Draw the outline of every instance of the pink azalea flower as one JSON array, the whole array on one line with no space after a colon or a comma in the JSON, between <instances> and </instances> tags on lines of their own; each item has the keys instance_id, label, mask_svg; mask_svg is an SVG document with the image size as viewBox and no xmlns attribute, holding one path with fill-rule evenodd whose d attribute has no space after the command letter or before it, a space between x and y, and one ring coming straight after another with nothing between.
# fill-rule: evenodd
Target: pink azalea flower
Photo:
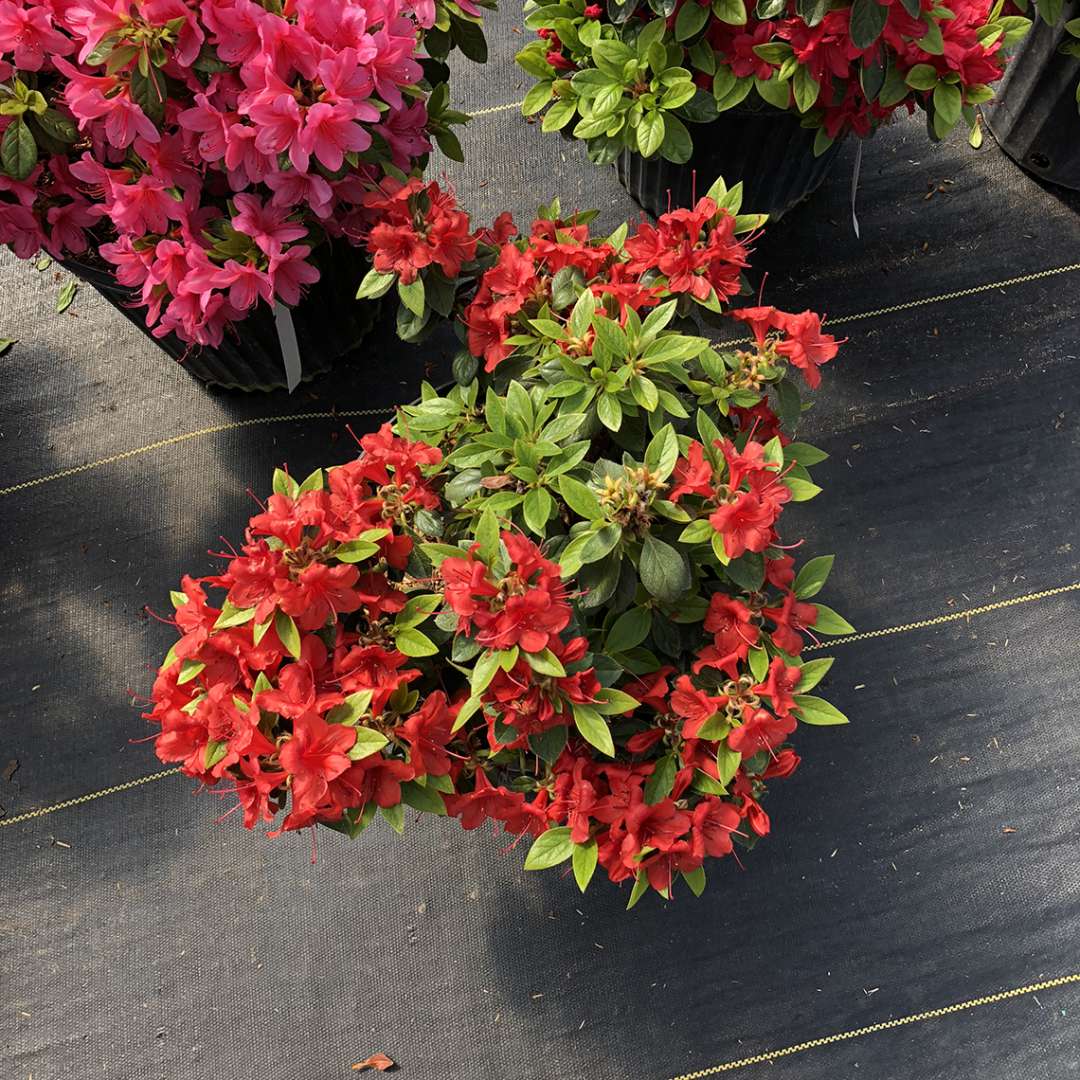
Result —
<instances>
[{"instance_id":1,"label":"pink azalea flower","mask_svg":"<svg viewBox=\"0 0 1080 1080\"><path fill-rule=\"evenodd\" d=\"M83 39L83 44L77 58L79 63L83 63L104 37L122 27L129 13L130 3L126 0L115 0L111 3L106 3L101 0L76 0L76 3L64 11L64 21L74 34Z\"/></svg>"},{"instance_id":2,"label":"pink azalea flower","mask_svg":"<svg viewBox=\"0 0 1080 1080\"><path fill-rule=\"evenodd\" d=\"M64 251L77 255L87 250L88 244L84 229L91 227L98 218L89 203L84 200L79 200L48 208L47 218L50 228L46 248L55 258L61 258Z\"/></svg>"},{"instance_id":3,"label":"pink azalea flower","mask_svg":"<svg viewBox=\"0 0 1080 1080\"><path fill-rule=\"evenodd\" d=\"M306 123L299 137L299 145L305 155L315 156L323 166L332 171L340 169L344 161L344 153L351 151L365 151L372 143L371 135L353 120L351 110L343 106L335 106L320 101L307 110ZM307 161L301 167L293 155L294 164L306 171Z\"/></svg>"},{"instance_id":4,"label":"pink azalea flower","mask_svg":"<svg viewBox=\"0 0 1080 1080\"><path fill-rule=\"evenodd\" d=\"M167 191L164 181L150 175L143 175L132 183L115 185L112 190L112 201L109 207L109 216L117 227L123 231L136 235L151 233L163 233L168 231L170 218L177 220L181 217L180 204Z\"/></svg>"},{"instance_id":5,"label":"pink azalea flower","mask_svg":"<svg viewBox=\"0 0 1080 1080\"><path fill-rule=\"evenodd\" d=\"M295 306L300 301L302 288L319 280L320 274L317 268L305 261L311 250L307 245L294 245L286 251L274 253L270 256L268 273L275 293L282 301L291 306Z\"/></svg>"},{"instance_id":6,"label":"pink azalea flower","mask_svg":"<svg viewBox=\"0 0 1080 1080\"><path fill-rule=\"evenodd\" d=\"M268 173L265 182L274 193L271 201L272 205L290 207L307 204L314 214L322 220L330 216L333 197L333 191L330 184L321 176L292 170L279 171Z\"/></svg>"},{"instance_id":7,"label":"pink azalea flower","mask_svg":"<svg viewBox=\"0 0 1080 1080\"><path fill-rule=\"evenodd\" d=\"M67 55L74 51L74 43L54 28L52 16L45 6L24 7L9 0L0 0L0 39L4 53L13 48L15 67L24 71L40 71L44 65L46 53L57 55ZM7 75L0 73L0 79L7 79Z\"/></svg>"},{"instance_id":8,"label":"pink azalea flower","mask_svg":"<svg viewBox=\"0 0 1080 1080\"><path fill-rule=\"evenodd\" d=\"M229 258L219 272L219 287L228 289L229 301L238 310L243 312L254 305L260 297L270 304L273 297L273 289L268 274L251 264L241 263Z\"/></svg>"},{"instance_id":9,"label":"pink azalea flower","mask_svg":"<svg viewBox=\"0 0 1080 1080\"><path fill-rule=\"evenodd\" d=\"M288 219L288 212L279 206L265 205L257 196L250 194L237 194L233 200L238 212L232 219L234 229L251 237L265 254L270 255L280 251L285 244L303 237L308 233L306 227Z\"/></svg>"}]
</instances>

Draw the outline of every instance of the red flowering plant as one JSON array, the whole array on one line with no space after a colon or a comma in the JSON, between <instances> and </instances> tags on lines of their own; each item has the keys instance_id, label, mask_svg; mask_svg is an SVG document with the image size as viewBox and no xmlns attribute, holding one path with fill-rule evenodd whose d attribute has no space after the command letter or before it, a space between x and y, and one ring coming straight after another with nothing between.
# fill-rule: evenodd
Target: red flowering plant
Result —
<instances>
[{"instance_id":1,"label":"red flowering plant","mask_svg":"<svg viewBox=\"0 0 1080 1080\"><path fill-rule=\"evenodd\" d=\"M792 774L800 760L789 741L800 725L845 724L843 714L814 692L833 661L802 658L806 645L853 628L816 597L831 569L831 555L796 566L781 519L785 506L817 495L808 470L826 455L791 437L788 424L801 410L792 369L814 385L838 346L813 313L787 314L763 306L733 310L728 321L750 331L741 344L717 345L673 326L684 295L730 296L746 259L733 214L710 199L691 217L682 211L634 234L590 241L587 226L552 209L516 242L507 220L476 242L497 252L477 275L467 309L469 349L486 370L441 394L431 387L379 431L361 438L358 458L298 481L279 469L269 498L220 574L185 581L174 597L179 638L159 669L147 717L159 727L157 755L238 798L247 825L272 821L275 833L322 823L354 837L380 815L400 832L408 809L455 817L468 830L493 821L528 846L527 870L569 863L582 890L599 865L613 882L632 882L632 904L650 887L668 898L677 877L700 894L706 861L753 844L771 828L762 803L769 782ZM656 252L684 229L711 254L697 269L656 267ZM427 250L414 265L385 270L411 288L442 262ZM408 197L438 204L442 194L425 190Z\"/></svg>"},{"instance_id":2,"label":"red flowering plant","mask_svg":"<svg viewBox=\"0 0 1080 1080\"><path fill-rule=\"evenodd\" d=\"M460 147L451 127L468 119L448 106L446 54L453 44L479 60L487 56L479 19L488 0L178 0L0 0L0 240L25 259L42 247L58 258L91 254L124 285L138 290L154 335L177 334L183 341L218 345L225 327L244 318L257 303L295 305L320 274L314 252L328 238L356 244L378 216L365 197L387 176L402 177L423 165L435 139L448 155L461 159Z\"/></svg>"},{"instance_id":3,"label":"red flowering plant","mask_svg":"<svg viewBox=\"0 0 1080 1080\"><path fill-rule=\"evenodd\" d=\"M517 54L518 63L537 81L521 105L526 116L545 110L542 127L585 140L591 160L610 164L624 150L683 164L690 158L693 142L686 123L705 123L752 97L801 117L802 126L817 129L816 154L844 135L868 136L898 109L924 108L930 138L941 139L963 118L976 145L981 141L975 106L992 98L991 84L1003 75L1002 47L1025 33L1030 20L1002 14L1004 0L840 0L759 0L749 11L743 0L607 0L606 4L569 0L554 4L528 4L527 24L540 36Z\"/></svg>"}]
</instances>

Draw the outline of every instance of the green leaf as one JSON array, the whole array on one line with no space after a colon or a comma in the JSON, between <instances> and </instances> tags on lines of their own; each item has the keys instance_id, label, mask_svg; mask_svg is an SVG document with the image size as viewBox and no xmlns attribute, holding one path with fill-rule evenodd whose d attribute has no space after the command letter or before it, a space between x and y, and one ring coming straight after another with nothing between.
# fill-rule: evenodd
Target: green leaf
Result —
<instances>
[{"instance_id":1,"label":"green leaf","mask_svg":"<svg viewBox=\"0 0 1080 1080\"><path fill-rule=\"evenodd\" d=\"M570 316L568 324L569 331L574 337L583 338L591 325L596 306L596 299L590 289L583 289L576 302Z\"/></svg>"},{"instance_id":2,"label":"green leaf","mask_svg":"<svg viewBox=\"0 0 1080 1080\"><path fill-rule=\"evenodd\" d=\"M907 73L905 77L906 84L913 89L921 91L931 90L938 85L938 74L936 69L928 63L920 63L912 67Z\"/></svg>"},{"instance_id":3,"label":"green leaf","mask_svg":"<svg viewBox=\"0 0 1080 1080\"><path fill-rule=\"evenodd\" d=\"M395 647L403 654L410 657L418 657L431 656L437 654L439 650L438 646L422 632L414 628L405 628L397 632L394 638Z\"/></svg>"},{"instance_id":4,"label":"green leaf","mask_svg":"<svg viewBox=\"0 0 1080 1080\"><path fill-rule=\"evenodd\" d=\"M550 828L539 835L532 844L524 863L524 870L536 870L547 869L558 865L572 857L574 845L570 839L570 828L563 826Z\"/></svg>"},{"instance_id":5,"label":"green leaf","mask_svg":"<svg viewBox=\"0 0 1080 1080\"><path fill-rule=\"evenodd\" d=\"M944 82L939 82L933 91L933 98L935 114L935 125L937 129L939 117L942 125L946 125L946 132L954 126L960 119L963 102L961 90L958 86ZM939 128L938 134L945 134Z\"/></svg>"},{"instance_id":6,"label":"green leaf","mask_svg":"<svg viewBox=\"0 0 1080 1080\"><path fill-rule=\"evenodd\" d=\"M814 688L825 676L833 665L833 658L823 658L807 662L801 668L801 676L797 688L804 693Z\"/></svg>"},{"instance_id":7,"label":"green leaf","mask_svg":"<svg viewBox=\"0 0 1080 1080\"><path fill-rule=\"evenodd\" d=\"M663 426L654 436L646 449L644 460L645 465L662 481L667 479L672 473L678 458L678 441L673 427L670 423Z\"/></svg>"},{"instance_id":8,"label":"green leaf","mask_svg":"<svg viewBox=\"0 0 1080 1080\"><path fill-rule=\"evenodd\" d=\"M552 132L562 130L574 117L577 110L577 102L573 100L561 100L553 103L544 115L541 127L543 132Z\"/></svg>"},{"instance_id":9,"label":"green leaf","mask_svg":"<svg viewBox=\"0 0 1080 1080\"><path fill-rule=\"evenodd\" d=\"M712 11L718 20L732 26L744 26L747 21L747 13L743 0L713 0Z\"/></svg>"},{"instance_id":10,"label":"green leaf","mask_svg":"<svg viewBox=\"0 0 1080 1080\"><path fill-rule=\"evenodd\" d=\"M706 876L703 868L700 866L691 871L682 871L682 877L695 896L699 897L703 894L706 884Z\"/></svg>"},{"instance_id":11,"label":"green leaf","mask_svg":"<svg viewBox=\"0 0 1080 1080\"><path fill-rule=\"evenodd\" d=\"M149 120L156 126L160 126L164 118L167 90L164 73L152 66L148 66L145 72L137 68L132 71L130 78L129 96L134 103L138 105Z\"/></svg>"},{"instance_id":12,"label":"green leaf","mask_svg":"<svg viewBox=\"0 0 1080 1080\"><path fill-rule=\"evenodd\" d=\"M627 910L632 909L648 889L648 879L645 871L639 870L627 904Z\"/></svg>"},{"instance_id":13,"label":"green leaf","mask_svg":"<svg viewBox=\"0 0 1080 1080\"><path fill-rule=\"evenodd\" d=\"M550 649L546 648L538 653L525 652L524 657L531 668L539 674L554 677L566 677L566 671L561 661Z\"/></svg>"},{"instance_id":14,"label":"green leaf","mask_svg":"<svg viewBox=\"0 0 1080 1080\"><path fill-rule=\"evenodd\" d=\"M322 468L317 468L302 482L299 489L299 493L302 494L312 491L322 490L325 486L324 481L324 474Z\"/></svg>"},{"instance_id":15,"label":"green leaf","mask_svg":"<svg viewBox=\"0 0 1080 1080\"><path fill-rule=\"evenodd\" d=\"M396 275L392 273L386 273L378 271L373 268L367 272L360 285L356 294L356 299L375 299L384 295L396 280Z\"/></svg>"},{"instance_id":16,"label":"green leaf","mask_svg":"<svg viewBox=\"0 0 1080 1080\"><path fill-rule=\"evenodd\" d=\"M827 459L829 455L823 451L807 443L795 442L787 445L784 449L784 458L785 462L793 461L805 467L811 467Z\"/></svg>"},{"instance_id":17,"label":"green leaf","mask_svg":"<svg viewBox=\"0 0 1080 1080\"><path fill-rule=\"evenodd\" d=\"M399 629L414 627L423 622L442 605L443 597L439 594L432 593L410 597L402 611L397 614L394 621L395 627Z\"/></svg>"},{"instance_id":18,"label":"green leaf","mask_svg":"<svg viewBox=\"0 0 1080 1080\"><path fill-rule=\"evenodd\" d=\"M925 36L919 40L918 45L926 52L932 55L944 55L944 44L943 35L941 30L937 23L930 23L927 27L927 32Z\"/></svg>"},{"instance_id":19,"label":"green leaf","mask_svg":"<svg viewBox=\"0 0 1080 1080\"><path fill-rule=\"evenodd\" d=\"M400 835L403 831L404 825L404 808L402 802L390 807L381 807L380 812L394 831Z\"/></svg>"},{"instance_id":20,"label":"green leaf","mask_svg":"<svg viewBox=\"0 0 1080 1080\"><path fill-rule=\"evenodd\" d=\"M633 607L619 616L613 624L605 640L604 650L608 655L623 652L640 644L648 635L652 620L651 608Z\"/></svg>"},{"instance_id":21,"label":"green leaf","mask_svg":"<svg viewBox=\"0 0 1080 1080\"><path fill-rule=\"evenodd\" d=\"M189 660L183 661L177 680L178 685L187 683L196 677L205 667L205 663Z\"/></svg>"},{"instance_id":22,"label":"green leaf","mask_svg":"<svg viewBox=\"0 0 1080 1080\"><path fill-rule=\"evenodd\" d=\"M206 746L204 757L204 768L210 769L225 757L228 751L227 741L209 740Z\"/></svg>"},{"instance_id":23,"label":"green leaf","mask_svg":"<svg viewBox=\"0 0 1080 1080\"><path fill-rule=\"evenodd\" d=\"M642 583L653 597L671 603L676 601L690 588L691 578L689 567L679 552L668 544L655 538L650 534L646 534L639 564L639 573Z\"/></svg>"},{"instance_id":24,"label":"green leaf","mask_svg":"<svg viewBox=\"0 0 1080 1080\"><path fill-rule=\"evenodd\" d=\"M380 732L360 726L356 731L356 741L349 751L349 759L358 761L362 760L382 750L388 743L387 737Z\"/></svg>"},{"instance_id":25,"label":"green leaf","mask_svg":"<svg viewBox=\"0 0 1080 1080\"><path fill-rule=\"evenodd\" d=\"M401 301L407 309L417 316L423 316L425 311L425 288L423 278L418 275L409 285L398 280L398 294Z\"/></svg>"},{"instance_id":26,"label":"green leaf","mask_svg":"<svg viewBox=\"0 0 1080 1080\"><path fill-rule=\"evenodd\" d=\"M646 804L655 805L667 797L673 789L677 770L675 758L672 754L665 754L656 760L653 772L646 781L644 788L644 799Z\"/></svg>"},{"instance_id":27,"label":"green leaf","mask_svg":"<svg viewBox=\"0 0 1080 1080\"><path fill-rule=\"evenodd\" d=\"M764 557L759 553L747 552L738 558L730 561L725 568L727 575L741 588L749 592L757 592L761 587L764 581Z\"/></svg>"},{"instance_id":28,"label":"green leaf","mask_svg":"<svg viewBox=\"0 0 1080 1080\"><path fill-rule=\"evenodd\" d=\"M493 565L499 555L500 547L500 532L498 520L492 510L488 508L483 511L475 531L475 538L479 546L479 557L489 566Z\"/></svg>"},{"instance_id":29,"label":"green leaf","mask_svg":"<svg viewBox=\"0 0 1080 1080\"><path fill-rule=\"evenodd\" d=\"M598 845L594 839L589 839L585 843L573 845L572 862L574 876L580 890L584 893L595 871L598 860Z\"/></svg>"},{"instance_id":30,"label":"green leaf","mask_svg":"<svg viewBox=\"0 0 1080 1080\"><path fill-rule=\"evenodd\" d=\"M472 716L482 708L482 703L479 697L474 695L479 691L474 691L473 696L470 696L463 704L459 710L451 730L455 732L465 725ZM497 663L491 674L494 675L494 670L497 670Z\"/></svg>"},{"instance_id":31,"label":"green leaf","mask_svg":"<svg viewBox=\"0 0 1080 1080\"><path fill-rule=\"evenodd\" d=\"M615 524L608 524L597 531L587 535L586 541L581 553L581 561L586 564L598 561L610 553L620 542L622 538L622 530L620 526Z\"/></svg>"},{"instance_id":32,"label":"green leaf","mask_svg":"<svg viewBox=\"0 0 1080 1080\"><path fill-rule=\"evenodd\" d=\"M809 481L803 480L793 476L786 476L782 482L788 487L792 494L792 500L796 502L807 501L815 497L823 489Z\"/></svg>"},{"instance_id":33,"label":"green leaf","mask_svg":"<svg viewBox=\"0 0 1080 1080\"><path fill-rule=\"evenodd\" d=\"M687 41L699 33L708 21L709 13L709 8L698 3L694 0L688 0L679 10L674 27L676 40L682 42Z\"/></svg>"},{"instance_id":34,"label":"green leaf","mask_svg":"<svg viewBox=\"0 0 1080 1080\"><path fill-rule=\"evenodd\" d=\"M580 517L593 522L603 517L603 510L599 501L594 493L583 483L565 474L558 478L558 485L559 491L568 507Z\"/></svg>"},{"instance_id":35,"label":"green leaf","mask_svg":"<svg viewBox=\"0 0 1080 1080\"><path fill-rule=\"evenodd\" d=\"M566 745L568 736L566 725L557 725L542 732L529 736L528 743L531 751L537 756L549 764L553 764L559 757Z\"/></svg>"},{"instance_id":36,"label":"green leaf","mask_svg":"<svg viewBox=\"0 0 1080 1080\"><path fill-rule=\"evenodd\" d=\"M279 610L274 615L274 626L281 643L290 654L296 659L300 659L301 649L301 642L300 633L292 617L283 611Z\"/></svg>"},{"instance_id":37,"label":"green leaf","mask_svg":"<svg viewBox=\"0 0 1080 1080\"><path fill-rule=\"evenodd\" d=\"M225 600L221 613L215 623L213 629L224 629L244 624L254 618L255 611L254 607L242 609L236 607L230 601Z\"/></svg>"},{"instance_id":38,"label":"green leaf","mask_svg":"<svg viewBox=\"0 0 1080 1080\"><path fill-rule=\"evenodd\" d=\"M794 698L795 707L802 722L810 725L821 726L841 725L849 723L848 718L828 702L823 699L810 695L795 694Z\"/></svg>"},{"instance_id":39,"label":"green leaf","mask_svg":"<svg viewBox=\"0 0 1080 1080\"><path fill-rule=\"evenodd\" d=\"M797 108L800 113L806 113L815 105L820 91L820 85L806 66L798 66L793 81L793 92Z\"/></svg>"},{"instance_id":40,"label":"green leaf","mask_svg":"<svg viewBox=\"0 0 1080 1080\"><path fill-rule=\"evenodd\" d=\"M644 158L650 158L655 155L660 148L664 140L665 130L665 116L658 111L650 111L643 116L636 130L636 142L638 151ZM685 11L694 8L701 10L692 0L681 9Z\"/></svg>"},{"instance_id":41,"label":"green leaf","mask_svg":"<svg viewBox=\"0 0 1080 1080\"><path fill-rule=\"evenodd\" d=\"M814 632L832 636L855 634L855 628L830 607L816 604L817 618L812 627Z\"/></svg>"},{"instance_id":42,"label":"green leaf","mask_svg":"<svg viewBox=\"0 0 1080 1080\"><path fill-rule=\"evenodd\" d=\"M355 726L370 708L373 697L373 691L369 690L354 692L347 696L344 702L330 709L326 716L327 722L351 726ZM263 689L269 689L270 685L267 679L267 685Z\"/></svg>"},{"instance_id":43,"label":"green leaf","mask_svg":"<svg viewBox=\"0 0 1080 1080\"><path fill-rule=\"evenodd\" d=\"M478 697L485 690L500 668L501 655L499 651L493 650L488 650L476 661L471 678L471 691L473 696Z\"/></svg>"},{"instance_id":44,"label":"green leaf","mask_svg":"<svg viewBox=\"0 0 1080 1080\"><path fill-rule=\"evenodd\" d=\"M860 50L868 49L879 38L887 20L888 8L879 4L876 0L854 0L851 9L849 28L853 44Z\"/></svg>"},{"instance_id":45,"label":"green leaf","mask_svg":"<svg viewBox=\"0 0 1080 1080\"><path fill-rule=\"evenodd\" d=\"M78 290L78 281L74 278L69 278L60 289L57 299L56 308L56 313L62 313L69 308Z\"/></svg>"},{"instance_id":46,"label":"green leaf","mask_svg":"<svg viewBox=\"0 0 1080 1080\"><path fill-rule=\"evenodd\" d=\"M401 784L401 795L402 801L417 810L441 816L445 816L447 812L445 804L440 794L436 791L424 785L419 784L414 781L408 781Z\"/></svg>"},{"instance_id":47,"label":"green leaf","mask_svg":"<svg viewBox=\"0 0 1080 1080\"><path fill-rule=\"evenodd\" d=\"M540 81L529 90L521 104L522 115L529 116L539 112L550 100L554 93L552 81Z\"/></svg>"},{"instance_id":48,"label":"green leaf","mask_svg":"<svg viewBox=\"0 0 1080 1080\"><path fill-rule=\"evenodd\" d=\"M617 398L614 393L604 393L597 399L597 415L603 425L613 432L620 430L622 422L622 410Z\"/></svg>"},{"instance_id":49,"label":"green leaf","mask_svg":"<svg viewBox=\"0 0 1080 1080\"><path fill-rule=\"evenodd\" d=\"M717 756L717 765L720 782L726 787L736 775L742 759L740 753L730 748L725 742L718 747Z\"/></svg>"},{"instance_id":50,"label":"green leaf","mask_svg":"<svg viewBox=\"0 0 1080 1080\"><path fill-rule=\"evenodd\" d=\"M751 672L757 682L762 682L766 677L769 665L769 659L768 654L764 648L757 647L750 650L748 654L748 658Z\"/></svg>"},{"instance_id":51,"label":"green leaf","mask_svg":"<svg viewBox=\"0 0 1080 1080\"><path fill-rule=\"evenodd\" d=\"M614 757L615 751L610 729L607 723L598 711L590 706L576 703L572 706L575 726L585 741L609 757Z\"/></svg>"},{"instance_id":52,"label":"green leaf","mask_svg":"<svg viewBox=\"0 0 1080 1080\"><path fill-rule=\"evenodd\" d=\"M541 487L530 490L525 497L523 505L523 513L526 524L532 532L540 536L544 535L546 524L553 514L555 507L554 501L546 488Z\"/></svg>"},{"instance_id":53,"label":"green leaf","mask_svg":"<svg viewBox=\"0 0 1080 1080\"><path fill-rule=\"evenodd\" d=\"M596 711L604 715L620 715L632 712L639 707L640 702L631 695L621 690L609 687L605 687L597 690L595 707Z\"/></svg>"},{"instance_id":54,"label":"green leaf","mask_svg":"<svg viewBox=\"0 0 1080 1080\"><path fill-rule=\"evenodd\" d=\"M802 600L815 596L824 585L831 571L835 557L833 554L814 558L807 562L799 571L794 582L794 591L796 596Z\"/></svg>"}]
</instances>

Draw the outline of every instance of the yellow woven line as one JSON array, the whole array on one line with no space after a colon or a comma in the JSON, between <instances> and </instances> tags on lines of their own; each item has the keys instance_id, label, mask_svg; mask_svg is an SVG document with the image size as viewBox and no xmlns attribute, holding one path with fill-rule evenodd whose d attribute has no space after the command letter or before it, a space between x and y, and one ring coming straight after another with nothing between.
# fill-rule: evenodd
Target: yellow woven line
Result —
<instances>
[{"instance_id":1,"label":"yellow woven line","mask_svg":"<svg viewBox=\"0 0 1080 1080\"><path fill-rule=\"evenodd\" d=\"M121 784L83 795L46 807L34 810L8 818L0 818L0 827L10 826L95 800L107 796L135 788L180 773L180 768L172 768L125 782Z\"/></svg>"},{"instance_id":2,"label":"yellow woven line","mask_svg":"<svg viewBox=\"0 0 1080 1080\"><path fill-rule=\"evenodd\" d=\"M934 1019L1015 998L1080 982L1080 972L1059 977L968 1000L851 1030L832 1034L790 1046L680 1075L670 1080L696 1080L756 1064L763 1064L806 1051L884 1031Z\"/></svg>"},{"instance_id":3,"label":"yellow woven line","mask_svg":"<svg viewBox=\"0 0 1080 1080\"><path fill-rule=\"evenodd\" d=\"M252 426L319 419L345 418L363 416L390 415L394 410L388 409L366 409L299 413L295 414L253 418L211 426L161 440L100 459L64 469L52 474L25 481L0 489L0 497L35 487L56 480L68 477L156 450L209 435Z\"/></svg>"},{"instance_id":4,"label":"yellow woven line","mask_svg":"<svg viewBox=\"0 0 1080 1080\"><path fill-rule=\"evenodd\" d=\"M486 107L472 111L469 115L476 117L517 109L522 106L523 102L519 101L510 103Z\"/></svg>"},{"instance_id":5,"label":"yellow woven line","mask_svg":"<svg viewBox=\"0 0 1080 1080\"><path fill-rule=\"evenodd\" d=\"M892 635L939 625L1070 592L1080 590L1080 582L1078 582L972 608L940 615L929 619L833 638L828 642L807 647L802 651L810 652L865 640Z\"/></svg>"}]
</instances>

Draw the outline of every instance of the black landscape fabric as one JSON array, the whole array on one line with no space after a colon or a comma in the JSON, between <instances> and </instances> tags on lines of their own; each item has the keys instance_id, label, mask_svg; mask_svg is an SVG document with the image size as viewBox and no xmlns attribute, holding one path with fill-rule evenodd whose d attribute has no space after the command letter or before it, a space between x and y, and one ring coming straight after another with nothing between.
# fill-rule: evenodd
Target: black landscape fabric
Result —
<instances>
[{"instance_id":1,"label":"black landscape fabric","mask_svg":"<svg viewBox=\"0 0 1080 1080\"><path fill-rule=\"evenodd\" d=\"M452 821L409 822L402 839L380 826L354 842L324 830L312 865L309 837L247 834L222 800L175 775L0 829L0 1076L5 1080L334 1080L372 1053L388 1053L415 1080L601 1080L676 1077L778 1048L1080 972L1080 591L1071 590L920 628L910 624L1080 583L1080 222L1077 199L1031 181L990 143L976 153L958 139L930 148L919 118L881 133L866 146L858 198L862 240L852 235L849 147L824 188L759 242L752 276L775 305L856 317L801 432L832 455L815 473L824 495L789 512L812 554L837 554L826 600L862 630L899 631L836 645L826 694L853 719L850 727L797 732L803 767L768 799L774 833L743 860L714 866L704 897L648 898L626 913L627 892L597 881L585 897L556 873L525 875L504 834L465 833ZM56 315L54 274L3 258L0 334L20 341L1 361L0 803L9 818L161 770L127 690L146 691L172 632L141 613L147 603L161 611L182 572L208 572L222 535L235 539L276 463L300 474L353 453L346 422L361 432L446 369L446 342L419 350L379 337L362 362L315 380L290 397L209 394L85 287L66 314ZM1054 1080L1080 1072L1080 984L1073 983L745 1067L745 1075L822 1080L840 1077ZM511 208L520 220L557 193L565 206L599 206L606 227L638 213L613 177L509 109L478 115L465 134L468 165L439 162L480 219ZM520 100L524 83L510 64L521 20L495 19L489 67L462 73L456 95L473 110ZM19 484L109 457L115 460L33 486Z\"/></svg>"}]
</instances>

